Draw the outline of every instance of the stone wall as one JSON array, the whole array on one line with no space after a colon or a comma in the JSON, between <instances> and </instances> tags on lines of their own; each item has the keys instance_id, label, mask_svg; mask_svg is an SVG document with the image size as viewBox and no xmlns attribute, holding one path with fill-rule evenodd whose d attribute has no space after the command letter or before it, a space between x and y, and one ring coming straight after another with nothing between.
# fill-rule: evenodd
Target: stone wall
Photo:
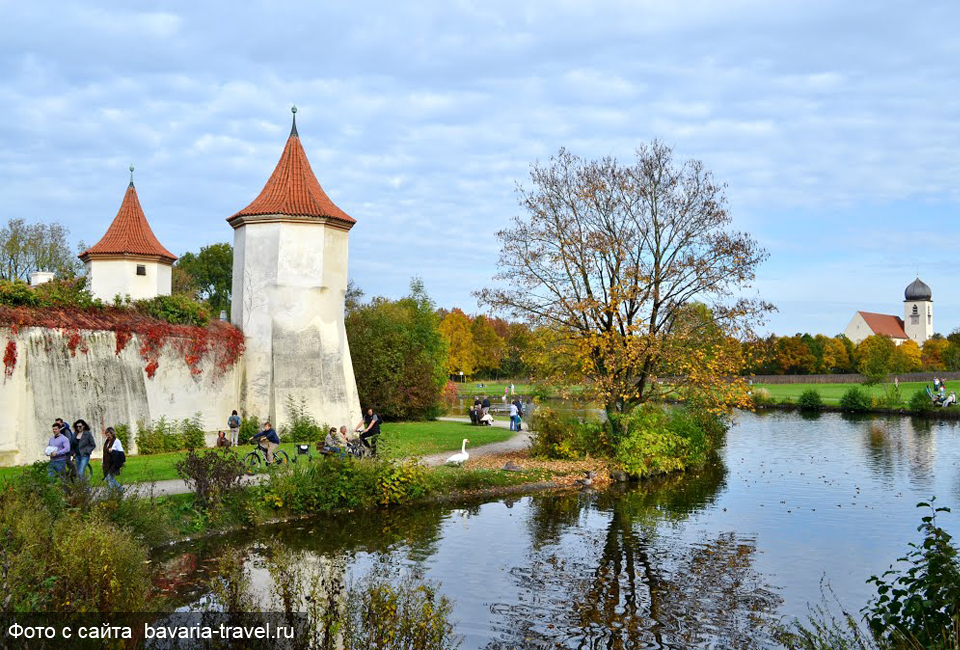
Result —
<instances>
[{"instance_id":1,"label":"stone wall","mask_svg":"<svg viewBox=\"0 0 960 650\"><path fill-rule=\"evenodd\" d=\"M170 343L163 347L155 374L151 379L144 370L145 363L139 352L141 344L135 334L117 354L116 334L108 331L80 331L80 344L69 335L54 329L28 327L15 332L0 328L0 345L7 346L11 340L15 344L16 362L6 365L0 388L0 410L5 418L0 433L0 465L24 464L42 459L53 420L58 417L72 421L82 418L88 422L97 435L99 451L103 427L128 423L133 438L139 421L149 424L160 417L179 420L199 415L205 429L210 433L225 428L230 411L239 408L239 390L242 359L225 371L218 370L212 359L203 358L196 367L199 372L193 373L180 352ZM128 452L137 453L132 439Z\"/></svg>"}]
</instances>

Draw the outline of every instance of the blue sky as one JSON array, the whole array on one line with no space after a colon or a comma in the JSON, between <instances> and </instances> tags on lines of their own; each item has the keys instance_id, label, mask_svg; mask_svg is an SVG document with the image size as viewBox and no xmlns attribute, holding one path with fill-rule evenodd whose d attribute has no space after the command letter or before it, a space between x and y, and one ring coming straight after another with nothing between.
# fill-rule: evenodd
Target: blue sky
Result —
<instances>
[{"instance_id":1,"label":"blue sky","mask_svg":"<svg viewBox=\"0 0 960 650\"><path fill-rule=\"evenodd\" d=\"M901 313L903 289L917 273L934 289L936 330L947 333L960 324L959 257L960 213L960 5L948 2L609 2L527 2L333 3L305 2L29 3L0 0L0 221L12 217L63 222L75 238L94 244L117 212L132 161L141 202L159 239L176 254L233 237L224 219L253 200L277 162L289 129L290 104L297 103L299 132L315 171L331 198L359 222L351 234L351 274L368 295L400 296L412 275L420 275L439 305L477 310L469 292L490 281L499 249L494 235L517 211L515 183L526 179L531 161L546 159L562 145L582 156L631 158L637 143L660 137L682 158L697 157L725 183L736 228L751 231L771 254L758 273L757 292L780 308L768 327L777 333L842 331L855 309Z\"/></svg>"}]
</instances>

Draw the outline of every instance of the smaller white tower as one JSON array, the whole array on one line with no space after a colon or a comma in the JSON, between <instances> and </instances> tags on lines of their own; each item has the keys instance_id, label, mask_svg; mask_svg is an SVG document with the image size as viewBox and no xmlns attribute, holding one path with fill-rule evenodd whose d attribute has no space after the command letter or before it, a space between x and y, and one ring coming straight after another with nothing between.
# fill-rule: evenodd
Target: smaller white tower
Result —
<instances>
[{"instance_id":1,"label":"smaller white tower","mask_svg":"<svg viewBox=\"0 0 960 650\"><path fill-rule=\"evenodd\" d=\"M904 312L903 320L904 324L904 330L908 337L921 346L933 335L932 291L929 286L917 278L905 289Z\"/></svg>"},{"instance_id":2,"label":"smaller white tower","mask_svg":"<svg viewBox=\"0 0 960 650\"><path fill-rule=\"evenodd\" d=\"M160 295L170 295L172 286L172 264L177 258L160 244L149 225L139 201L133 181L134 166L130 166L131 179L117 215L101 240L78 256L86 265L89 289L94 297L109 302L116 296L128 296L132 299L148 299Z\"/></svg>"}]
</instances>

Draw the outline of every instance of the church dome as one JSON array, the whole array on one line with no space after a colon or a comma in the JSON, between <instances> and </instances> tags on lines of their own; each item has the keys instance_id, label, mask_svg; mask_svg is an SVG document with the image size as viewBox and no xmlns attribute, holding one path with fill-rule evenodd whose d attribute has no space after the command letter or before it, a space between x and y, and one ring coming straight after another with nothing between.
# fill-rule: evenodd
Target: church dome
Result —
<instances>
[{"instance_id":1,"label":"church dome","mask_svg":"<svg viewBox=\"0 0 960 650\"><path fill-rule=\"evenodd\" d=\"M932 292L930 287L918 278L907 286L904 293L905 297L905 301L932 301Z\"/></svg>"}]
</instances>

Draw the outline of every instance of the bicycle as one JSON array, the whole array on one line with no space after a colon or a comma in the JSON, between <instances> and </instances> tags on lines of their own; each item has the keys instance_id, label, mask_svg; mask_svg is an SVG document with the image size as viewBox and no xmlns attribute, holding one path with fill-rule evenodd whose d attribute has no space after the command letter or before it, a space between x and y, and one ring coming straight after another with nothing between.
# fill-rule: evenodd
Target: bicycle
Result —
<instances>
[{"instance_id":1,"label":"bicycle","mask_svg":"<svg viewBox=\"0 0 960 650\"><path fill-rule=\"evenodd\" d=\"M263 439L257 439L255 449L244 456L243 462L248 474L255 474L260 470L262 465L266 463L266 456L267 448L261 444ZM289 457L285 451L278 449L273 452L274 461L273 465L282 465L290 463ZM248 441L255 442L252 436Z\"/></svg>"},{"instance_id":2,"label":"bicycle","mask_svg":"<svg viewBox=\"0 0 960 650\"><path fill-rule=\"evenodd\" d=\"M358 459L370 458L374 457L372 449L364 444L362 440L358 437L348 441L346 453ZM372 446L375 446L379 435L375 436L371 436L368 440Z\"/></svg>"}]
</instances>

